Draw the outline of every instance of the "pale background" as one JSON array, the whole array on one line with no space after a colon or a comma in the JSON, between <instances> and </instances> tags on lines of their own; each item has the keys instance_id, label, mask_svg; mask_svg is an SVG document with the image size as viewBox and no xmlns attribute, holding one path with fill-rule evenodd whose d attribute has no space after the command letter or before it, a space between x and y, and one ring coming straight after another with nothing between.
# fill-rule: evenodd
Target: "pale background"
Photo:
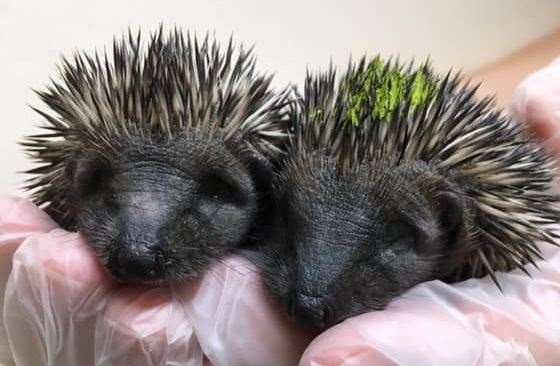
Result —
<instances>
[{"instance_id":1,"label":"pale background","mask_svg":"<svg viewBox=\"0 0 560 366\"><path fill-rule=\"evenodd\" d=\"M543 65L560 52L560 0L412 0L388 1L358 0L334 1L322 0L276 1L256 0L138 1L50 1L0 0L0 194L15 193L22 176L15 173L29 167L28 161L15 142L23 135L35 131L34 126L41 122L40 118L28 108L28 104L39 105L30 88L41 88L55 72L60 55L69 55L73 50L100 48L110 44L113 35L118 34L130 26L152 29L161 23L180 26L202 32L213 29L219 39L226 39L232 32L236 40L255 45L260 68L276 72L276 84L301 83L306 67L316 68L323 67L332 59L336 65L345 66L350 55L375 54L400 55L401 59L430 56L438 68L444 70L452 66L473 73L477 79L486 81L485 92L497 92L501 102L506 104L513 86L526 74Z\"/></svg>"}]
</instances>

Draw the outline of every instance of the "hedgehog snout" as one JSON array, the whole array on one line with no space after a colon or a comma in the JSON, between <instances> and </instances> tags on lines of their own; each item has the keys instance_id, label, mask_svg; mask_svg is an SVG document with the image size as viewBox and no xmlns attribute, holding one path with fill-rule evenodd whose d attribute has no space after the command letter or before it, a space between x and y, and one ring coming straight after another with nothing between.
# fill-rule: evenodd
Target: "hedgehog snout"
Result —
<instances>
[{"instance_id":1,"label":"hedgehog snout","mask_svg":"<svg viewBox=\"0 0 560 366\"><path fill-rule=\"evenodd\" d=\"M157 226L155 227L147 224L140 227L139 225L126 225L129 227L121 227L117 236L112 243L113 248L110 260L109 258L108 268L119 281L135 283L151 281L163 279L165 270L163 265L162 254L163 250L168 246L163 230Z\"/></svg>"},{"instance_id":2,"label":"hedgehog snout","mask_svg":"<svg viewBox=\"0 0 560 366\"><path fill-rule=\"evenodd\" d=\"M142 282L155 280L160 278L162 274L162 268L159 264L157 251L148 248L130 247L126 248L122 248L115 257L114 264L110 265L110 269L114 276L118 279L125 282Z\"/></svg>"},{"instance_id":3,"label":"hedgehog snout","mask_svg":"<svg viewBox=\"0 0 560 366\"><path fill-rule=\"evenodd\" d=\"M309 326L320 329L327 327L334 321L334 314L330 305L329 306L328 298L323 296L317 296L301 293L303 292L298 292L293 296L291 308L293 313L300 322Z\"/></svg>"},{"instance_id":4,"label":"hedgehog snout","mask_svg":"<svg viewBox=\"0 0 560 366\"><path fill-rule=\"evenodd\" d=\"M162 248L165 244L158 235L149 235L145 232L127 232L125 233L121 231L112 243L112 248L107 267L113 276L120 281L130 283L138 283L162 279L164 271L162 264L161 255Z\"/></svg>"}]
</instances>

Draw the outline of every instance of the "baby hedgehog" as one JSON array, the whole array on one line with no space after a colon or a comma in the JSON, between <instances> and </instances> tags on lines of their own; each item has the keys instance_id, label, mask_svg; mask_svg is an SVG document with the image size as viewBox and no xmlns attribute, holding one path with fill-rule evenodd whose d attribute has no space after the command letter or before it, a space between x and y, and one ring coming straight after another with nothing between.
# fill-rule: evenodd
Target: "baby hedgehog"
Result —
<instances>
[{"instance_id":1,"label":"baby hedgehog","mask_svg":"<svg viewBox=\"0 0 560 366\"><path fill-rule=\"evenodd\" d=\"M467 85L459 74L436 75L427 62L419 67L376 58L351 64L347 72L338 80L332 67L328 72L307 76L303 95L290 114L295 124L290 147L274 184L278 213L272 232L272 244L262 249L261 265L268 287L300 321L317 328L323 328L368 310L381 309L391 300L418 283L435 279L453 281L489 275L498 283L494 272L520 268L540 257L537 241L554 244L557 236L549 225L559 220L558 197L550 192L553 176L553 162L525 129L494 108L492 98L475 100L475 88Z\"/></svg>"},{"instance_id":2,"label":"baby hedgehog","mask_svg":"<svg viewBox=\"0 0 560 366\"><path fill-rule=\"evenodd\" d=\"M183 34L177 29L167 33L160 29L149 37L145 48L139 32L114 40L112 54L78 54L62 63L60 78L38 94L47 107L47 111L36 109L46 121L45 132L28 137L22 144L39 166L27 172L33 174L26 188L34 190L33 199L65 229L79 229L114 277L125 282L156 282L184 278L195 275L249 238L266 208L267 188L270 184L271 160L277 156L287 135L286 91L275 92L270 88L271 76L256 73L253 53L231 42L223 50L216 41Z\"/></svg>"}]
</instances>

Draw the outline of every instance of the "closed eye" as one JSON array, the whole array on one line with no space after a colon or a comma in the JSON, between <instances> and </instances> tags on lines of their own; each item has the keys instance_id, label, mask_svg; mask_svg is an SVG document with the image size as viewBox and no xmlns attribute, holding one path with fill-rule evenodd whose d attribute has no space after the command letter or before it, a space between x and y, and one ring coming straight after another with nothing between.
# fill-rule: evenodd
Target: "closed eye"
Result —
<instances>
[{"instance_id":1,"label":"closed eye","mask_svg":"<svg viewBox=\"0 0 560 366\"><path fill-rule=\"evenodd\" d=\"M199 193L203 196L219 202L241 205L245 203L246 199L242 189L236 182L229 178L218 174L213 173L208 175L200 181Z\"/></svg>"},{"instance_id":2,"label":"closed eye","mask_svg":"<svg viewBox=\"0 0 560 366\"><path fill-rule=\"evenodd\" d=\"M114 209L118 209L119 207L119 198L116 193L110 191L106 194L104 196L104 202L107 207Z\"/></svg>"},{"instance_id":3,"label":"closed eye","mask_svg":"<svg viewBox=\"0 0 560 366\"><path fill-rule=\"evenodd\" d=\"M416 234L414 229L409 225L400 221L391 221L386 224L385 235L384 239L388 246L394 247L396 249L406 250L415 249L416 243Z\"/></svg>"}]
</instances>

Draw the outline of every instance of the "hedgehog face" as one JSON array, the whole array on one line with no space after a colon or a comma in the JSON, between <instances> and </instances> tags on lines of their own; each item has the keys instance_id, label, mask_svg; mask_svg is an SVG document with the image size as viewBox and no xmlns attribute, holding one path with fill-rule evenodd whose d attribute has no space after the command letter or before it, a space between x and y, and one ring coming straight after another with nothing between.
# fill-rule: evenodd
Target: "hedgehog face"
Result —
<instances>
[{"instance_id":1,"label":"hedgehog face","mask_svg":"<svg viewBox=\"0 0 560 366\"><path fill-rule=\"evenodd\" d=\"M117 279L128 282L149 282L182 278L198 274L201 269L239 245L246 236L254 220L258 207L258 201L253 174L242 151L228 146L216 139L181 137L169 142L152 142L128 140L110 162L95 154L78 153L69 165L68 176L72 181L73 194L77 211L78 227L109 270Z\"/></svg>"},{"instance_id":2,"label":"hedgehog face","mask_svg":"<svg viewBox=\"0 0 560 366\"><path fill-rule=\"evenodd\" d=\"M461 197L445 179L432 172L426 164L416 164L393 167L378 165L361 165L349 172L342 172L331 162L312 159L290 164L277 182L279 209L276 243L266 250L268 257L264 268L265 280L272 291L284 301L290 312L303 323L318 328L330 326L344 319L372 309L381 309L392 299L418 283L441 277L452 266L448 254L453 251L457 242L464 239L465 205Z\"/></svg>"}]
</instances>

